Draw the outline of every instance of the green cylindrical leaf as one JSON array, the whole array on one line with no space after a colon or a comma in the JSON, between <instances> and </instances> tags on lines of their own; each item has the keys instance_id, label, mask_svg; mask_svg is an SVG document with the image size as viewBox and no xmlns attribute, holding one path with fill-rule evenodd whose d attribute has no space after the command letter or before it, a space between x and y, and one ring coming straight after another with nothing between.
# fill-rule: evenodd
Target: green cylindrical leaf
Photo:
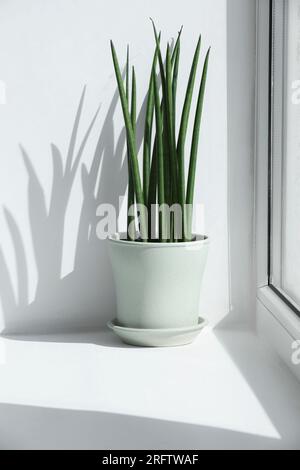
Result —
<instances>
[{"instance_id":1,"label":"green cylindrical leaf","mask_svg":"<svg viewBox=\"0 0 300 470\"><path fill-rule=\"evenodd\" d=\"M177 170L178 172L177 163L176 149L175 138L175 131L173 127L174 119L173 99L172 76L172 69L170 53L169 44L167 48L166 63L166 104L165 108L167 125L167 130L169 142L170 154L171 175L172 179L172 188L173 202L178 203L178 193Z\"/></svg>"},{"instance_id":2,"label":"green cylindrical leaf","mask_svg":"<svg viewBox=\"0 0 300 470\"><path fill-rule=\"evenodd\" d=\"M153 20L151 19L153 27L154 34L157 48L157 50L159 65L161 77L161 79L163 91L164 93L166 90L166 79L165 74L163 61L160 46L160 35L158 36L155 25Z\"/></svg>"},{"instance_id":3,"label":"green cylindrical leaf","mask_svg":"<svg viewBox=\"0 0 300 470\"><path fill-rule=\"evenodd\" d=\"M132 86L131 105L131 118L134 135L136 134L136 106L137 108L136 99L136 81L135 70L133 66L132 68Z\"/></svg>"},{"instance_id":4,"label":"green cylindrical leaf","mask_svg":"<svg viewBox=\"0 0 300 470\"><path fill-rule=\"evenodd\" d=\"M111 48L113 61L120 97L123 113L128 139L129 152L131 163L133 178L136 200L140 208L140 228L142 240L147 240L147 223L145 211L144 200L140 176L134 132L132 125L130 113L123 82L117 57L114 46L111 40Z\"/></svg>"},{"instance_id":5,"label":"green cylindrical leaf","mask_svg":"<svg viewBox=\"0 0 300 470\"><path fill-rule=\"evenodd\" d=\"M189 117L191 106L193 93L196 74L201 44L201 37L200 35L194 55L187 87L184 104L182 112L179 134L177 148L179 171L179 195L181 204L184 204L185 200L185 173L184 154L186 137Z\"/></svg>"},{"instance_id":6,"label":"green cylindrical leaf","mask_svg":"<svg viewBox=\"0 0 300 470\"><path fill-rule=\"evenodd\" d=\"M192 206L193 204L195 181L196 168L199 138L200 129L203 106L205 89L207 77L208 66L210 51L209 49L206 56L204 64L196 109L194 125L192 141L190 158L188 180L187 193L186 200L186 204ZM191 238L192 222L192 214L190 213L188 219L187 235Z\"/></svg>"},{"instance_id":7,"label":"green cylindrical leaf","mask_svg":"<svg viewBox=\"0 0 300 470\"><path fill-rule=\"evenodd\" d=\"M148 203L148 198L150 178L151 154L151 146L152 130L154 110L154 100L153 77L155 71L157 59L157 49L156 47L151 70L151 73L148 90L146 111L144 133L143 159L143 181L144 199L146 206Z\"/></svg>"},{"instance_id":8,"label":"green cylindrical leaf","mask_svg":"<svg viewBox=\"0 0 300 470\"><path fill-rule=\"evenodd\" d=\"M175 56L172 83L173 104L173 124L174 134L175 136L176 128L176 98L177 90L178 72L179 68L180 50L180 41L178 41L178 45Z\"/></svg>"},{"instance_id":9,"label":"green cylindrical leaf","mask_svg":"<svg viewBox=\"0 0 300 470\"><path fill-rule=\"evenodd\" d=\"M148 231L150 240L155 237L155 231L156 213L155 209L157 209L157 195L158 177L157 154L156 137L155 139L153 149L151 165L150 178L149 187L148 206L147 204L148 210Z\"/></svg>"},{"instance_id":10,"label":"green cylindrical leaf","mask_svg":"<svg viewBox=\"0 0 300 470\"><path fill-rule=\"evenodd\" d=\"M164 206L165 202L164 183L164 173L163 150L163 127L162 114L159 93L156 77L154 75L154 86L155 106L156 128L156 146L157 158L158 180L158 203L161 208L159 215L159 241L165 241L165 219Z\"/></svg>"},{"instance_id":11,"label":"green cylindrical leaf","mask_svg":"<svg viewBox=\"0 0 300 470\"><path fill-rule=\"evenodd\" d=\"M134 224L130 223L134 220L134 216L129 214L134 210L130 209L134 206L135 199L134 198L134 192L133 179L130 154L128 142L128 133L127 136L127 154L128 176L128 187L127 210L127 236L129 240L135 240L135 231ZM126 72L125 81L126 97L128 104L130 99L129 92L130 83L129 70L129 45L127 48Z\"/></svg>"},{"instance_id":12,"label":"green cylindrical leaf","mask_svg":"<svg viewBox=\"0 0 300 470\"><path fill-rule=\"evenodd\" d=\"M181 26L181 28L179 32L178 33L177 39L175 44L174 49L172 53L171 62L173 68L176 58L178 49L180 46L180 39L183 28L183 26Z\"/></svg>"}]
</instances>

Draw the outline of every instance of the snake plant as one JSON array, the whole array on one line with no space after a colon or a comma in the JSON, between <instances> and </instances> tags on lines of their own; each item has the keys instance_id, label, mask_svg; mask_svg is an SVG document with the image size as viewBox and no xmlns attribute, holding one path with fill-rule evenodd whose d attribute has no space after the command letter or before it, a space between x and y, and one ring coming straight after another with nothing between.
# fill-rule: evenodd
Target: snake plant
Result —
<instances>
[{"instance_id":1,"label":"snake plant","mask_svg":"<svg viewBox=\"0 0 300 470\"><path fill-rule=\"evenodd\" d=\"M161 34L158 34L154 23L151 19L153 25L155 48L148 87L144 131L142 172L140 172L136 141L136 78L133 66L130 81L129 52L127 48L125 80L123 80L114 44L111 40L111 49L114 67L126 129L128 164L128 203L127 238L136 241L180 242L192 240L192 223L196 169L201 121L209 61L210 47L206 53L199 88L193 126L188 175L185 175L185 150L187 133L201 47L201 35L197 43L188 80L184 102L180 118L178 135L176 135L176 97L180 57L180 48L182 28L179 32L174 47L168 43L165 56L162 55L161 42Z\"/></svg>"}]
</instances>

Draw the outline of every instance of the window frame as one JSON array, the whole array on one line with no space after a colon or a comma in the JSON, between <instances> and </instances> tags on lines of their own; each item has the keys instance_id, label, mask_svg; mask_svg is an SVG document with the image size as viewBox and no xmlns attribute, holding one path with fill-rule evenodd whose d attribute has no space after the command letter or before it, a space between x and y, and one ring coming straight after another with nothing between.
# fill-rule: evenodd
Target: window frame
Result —
<instances>
[{"instance_id":1,"label":"window frame","mask_svg":"<svg viewBox=\"0 0 300 470\"><path fill-rule=\"evenodd\" d=\"M285 341L284 353L285 359L290 361L290 351L291 345L290 341L300 339L300 313L296 305L289 299L276 287L272 283L271 273L272 267L272 227L272 183L274 175L272 170L273 164L273 108L274 91L273 74L273 23L274 19L273 12L274 0L257 0L257 44L256 48L257 56L256 99L256 142L255 147L256 159L255 163L256 183L255 209L256 225L256 264L257 294L257 326L265 335L268 322L275 322L288 334L281 337L281 341ZM282 345L278 344L280 334L275 337L272 341L276 347L282 351ZM268 316L268 321L265 321Z\"/></svg>"},{"instance_id":2,"label":"window frame","mask_svg":"<svg viewBox=\"0 0 300 470\"><path fill-rule=\"evenodd\" d=\"M286 65L285 58L283 54L279 57L275 55L278 49L282 52L284 51L286 36L285 0L274 0L270 4L270 21L269 26L270 30L269 65L269 135L268 184L269 188L268 193L268 224L269 228L268 239L268 285L280 298L284 302L290 307L299 318L300 314L299 306L297 306L284 290L277 286L275 281L278 271L282 277L282 217L283 205L282 194L284 186L283 178L284 178L283 148L285 144L285 136L281 133L285 125L286 116L285 118L284 100L288 96L283 96L282 91L285 87L285 78L283 70ZM279 36L275 38L276 46L274 41L273 34L274 26ZM278 3L276 10L272 7L275 1ZM280 66L275 68L275 60ZM276 191L273 191L273 186L276 186ZM277 111L276 116L274 109Z\"/></svg>"}]
</instances>

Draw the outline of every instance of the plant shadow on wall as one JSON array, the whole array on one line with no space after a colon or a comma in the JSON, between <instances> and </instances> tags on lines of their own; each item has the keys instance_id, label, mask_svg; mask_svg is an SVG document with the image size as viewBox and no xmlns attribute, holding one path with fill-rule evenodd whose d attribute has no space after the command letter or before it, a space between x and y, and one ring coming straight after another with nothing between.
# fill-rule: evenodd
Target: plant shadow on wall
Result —
<instances>
[{"instance_id":1,"label":"plant shadow on wall","mask_svg":"<svg viewBox=\"0 0 300 470\"><path fill-rule=\"evenodd\" d=\"M60 151L56 145L51 144L53 175L49 209L46 208L45 193L28 153L22 145L20 148L28 177L28 205L30 228L34 254L38 277L34 301L29 303L29 285L27 259L21 232L14 217L8 209L4 208L5 215L15 254L17 273L17 295L15 295L9 267L0 247L0 293L3 310L3 334L54 333L60 331L101 326L114 314L114 297L112 289L111 269L107 254L106 242L98 239L96 235L97 216L96 209L100 203L111 203L117 208L119 195L124 195L127 183L126 176L126 159L122 158L125 147L125 131L123 131L115 145L113 119L118 101L117 90L114 94L104 121L89 170L81 161L88 139L96 121L99 109L95 114L79 146L77 142L77 136L85 98L84 87L75 118L65 163ZM65 222L68 205L75 179L80 171L83 196L75 251L74 270L62 279L61 274ZM143 105L138 118L138 124L143 116ZM137 142L141 145L141 137Z\"/></svg>"}]
</instances>

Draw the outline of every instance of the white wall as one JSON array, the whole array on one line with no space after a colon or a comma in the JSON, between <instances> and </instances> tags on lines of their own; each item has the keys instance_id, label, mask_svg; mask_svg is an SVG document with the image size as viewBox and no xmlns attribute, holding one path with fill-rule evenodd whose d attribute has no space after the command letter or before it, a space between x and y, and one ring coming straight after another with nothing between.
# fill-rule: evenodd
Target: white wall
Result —
<instances>
[{"instance_id":1,"label":"white wall","mask_svg":"<svg viewBox=\"0 0 300 470\"><path fill-rule=\"evenodd\" d=\"M228 218L229 240L229 279L230 313L221 325L227 325L247 323L254 327L256 290L255 279L254 233L254 163L255 141L255 88L256 66L256 0L227 0L227 95L228 105L227 109L228 149Z\"/></svg>"},{"instance_id":2,"label":"white wall","mask_svg":"<svg viewBox=\"0 0 300 470\"><path fill-rule=\"evenodd\" d=\"M2 301L0 323L5 331L48 331L101 325L114 314L115 307L111 273L105 243L95 238L95 207L100 202L116 202L126 187L126 168L121 166L124 149L124 135L120 138L120 131L123 125L121 111L115 92L116 87L108 40L113 38L120 57L125 58L126 43L131 44L131 56L136 66L140 105L144 98L154 45L149 17L153 17L163 32L163 39L175 37L179 27L183 24L179 98L181 104L194 48L200 31L203 36L202 60L208 45L212 47L200 147L196 199L205 205L206 231L211 236L211 248L203 289L201 312L213 325L222 320L229 312L227 177L229 165L227 149L227 0L159 1L75 0L12 0L0 2L0 79L7 83L7 104L0 106L0 203L2 207L0 217L0 290ZM61 160L65 166L68 145L78 103L84 84L87 88L79 130L79 143L99 104L101 108L72 184L60 179ZM254 9L252 0L243 1L243 9L235 2L243 21ZM246 122L241 118L239 131L248 128L251 116L250 97L246 104ZM54 150L54 172L50 144L55 144L61 154ZM244 154L245 161L251 158L251 149L247 147ZM240 99L242 82L237 78L239 84L236 98ZM25 148L28 157L22 156L19 144ZM242 73L241 80L247 80L247 70ZM49 205L52 197L52 209L49 216Z\"/></svg>"}]
</instances>

